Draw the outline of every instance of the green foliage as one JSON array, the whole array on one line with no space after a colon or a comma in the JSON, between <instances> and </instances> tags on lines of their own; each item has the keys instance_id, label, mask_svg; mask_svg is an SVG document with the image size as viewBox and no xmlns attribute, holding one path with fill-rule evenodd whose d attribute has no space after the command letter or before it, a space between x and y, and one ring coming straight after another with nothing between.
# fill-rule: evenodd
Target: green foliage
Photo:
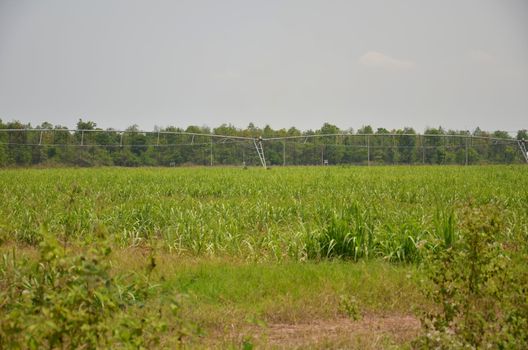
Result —
<instances>
[{"instance_id":1,"label":"green foliage","mask_svg":"<svg viewBox=\"0 0 528 350\"><path fill-rule=\"evenodd\" d=\"M409 167L381 167L276 168L271 172L236 169L181 168L175 169L86 169L6 170L0 173L0 241L16 244L39 245L43 228L73 245L95 240L100 231L106 231L111 242L120 247L140 246L154 243L174 254L218 256L228 255L256 261L292 259L296 260L338 258L354 260L369 259L383 259L393 262L420 262L426 250L433 249L443 240L457 241L459 233L455 228L460 209L470 194L480 203L494 202L501 209L506 232L513 236L524 236L528 222L527 190L517 185L524 180L526 167L520 166L455 167ZM499 236L501 243L507 237Z\"/></svg>"},{"instance_id":2,"label":"green foliage","mask_svg":"<svg viewBox=\"0 0 528 350\"><path fill-rule=\"evenodd\" d=\"M360 308L358 301L354 296L350 295L340 295L340 301L339 305L340 311L344 313L347 317L355 321L360 320L362 316Z\"/></svg>"},{"instance_id":3,"label":"green foliage","mask_svg":"<svg viewBox=\"0 0 528 350\"><path fill-rule=\"evenodd\" d=\"M515 258L501 242L500 238L504 231L504 223L498 209L491 205L479 205L471 204L463 212L458 239L453 239L451 234L445 234L436 249L432 250L425 266L429 279L424 289L426 296L436 304L436 308L423 314L422 322L424 334L414 345L421 348L495 348L504 349L528 347L528 300L526 296L528 282L526 269L514 272L521 265L511 263Z\"/></svg>"},{"instance_id":4,"label":"green foliage","mask_svg":"<svg viewBox=\"0 0 528 350\"><path fill-rule=\"evenodd\" d=\"M347 258L351 258L356 261L361 258L368 257L372 240L371 229L369 222L368 213L360 209L359 205L357 204L347 205L338 213L333 212L324 227L320 235L315 237L316 243L312 247L314 251L308 251L308 257L321 257L330 258L334 257Z\"/></svg>"},{"instance_id":5,"label":"green foliage","mask_svg":"<svg viewBox=\"0 0 528 350\"><path fill-rule=\"evenodd\" d=\"M295 128L274 130L267 124L263 129L251 124L243 130L232 125L223 124L215 128L192 126L186 127L185 132L202 135L177 135L164 132L183 132L182 128L168 127L150 132L141 132L136 124L124 129L123 133L110 129L105 130L98 128L96 122L79 120L73 133L59 125L55 126L45 122L35 128L17 121L4 123L0 120L0 167L11 166L32 166L36 165L53 166L62 165L82 167L103 166L124 166L129 167L146 166L199 165L212 165L261 165L252 140L232 142L221 137L212 140L209 134L243 137L256 137L273 138L291 136L308 136L317 135L321 137L266 140L264 146L267 162L271 165L321 165L325 159L330 165L343 164L462 164L491 163L517 163L525 161L512 137L505 131L485 132L477 128L473 134L474 138L468 139L468 131L445 130L441 128L427 128L424 133L430 136L424 138L411 128L389 130L379 127L375 133L371 125L364 126L355 132L351 129L343 130L334 125L325 122L319 130L301 131ZM526 135L526 130L518 130L517 139ZM494 141L493 137L503 139Z\"/></svg>"},{"instance_id":6,"label":"green foliage","mask_svg":"<svg viewBox=\"0 0 528 350\"><path fill-rule=\"evenodd\" d=\"M0 240L4 248L14 246L40 250L37 262L7 253L0 268L0 311L2 342L15 347L38 347L68 347L78 341L93 347L154 347L164 331L185 335L185 322L169 314L171 302L168 290L188 293L205 314L216 309L216 320L224 320L226 305L237 305L231 317L254 315L259 319L278 315L294 321L309 316L312 309L330 318L340 313L356 319L363 310L404 310L401 299L412 294L412 303L422 302L404 272L421 263L431 275L429 298L439 306L423 318L428 327L422 346L493 345L513 348L525 345L527 324L528 248L526 241L528 218L527 189L519 185L526 177L526 166L412 167L316 167L274 168L272 172L258 169L219 168L139 169L12 169L0 171ZM173 259L158 294L148 272L128 275L112 274L105 243L108 238L112 247L143 249L155 246ZM177 267L182 256L190 261L211 260L191 268ZM371 268L377 259L389 262L376 277ZM51 232L61 243L48 238L43 232ZM228 261L215 269L214 263ZM322 305L310 306L314 299ZM359 261L353 265L343 260Z\"/></svg>"},{"instance_id":7,"label":"green foliage","mask_svg":"<svg viewBox=\"0 0 528 350\"><path fill-rule=\"evenodd\" d=\"M161 316L162 311L150 314L141 310L152 294L154 286L149 282L150 268L146 273L133 276L112 276L110 269L110 248L102 244L96 244L80 252L70 252L49 235L40 244L38 261L17 258L15 248L12 253L4 255L0 267L0 344L11 349L70 348L95 349L100 348L149 348L159 343L161 334L168 330L168 326ZM177 304L173 302L166 306L173 312L177 312Z\"/></svg>"},{"instance_id":8,"label":"green foliage","mask_svg":"<svg viewBox=\"0 0 528 350\"><path fill-rule=\"evenodd\" d=\"M252 339L249 337L245 337L243 340L241 347L241 349L246 350L250 350L254 349L254 344L253 346Z\"/></svg>"}]
</instances>

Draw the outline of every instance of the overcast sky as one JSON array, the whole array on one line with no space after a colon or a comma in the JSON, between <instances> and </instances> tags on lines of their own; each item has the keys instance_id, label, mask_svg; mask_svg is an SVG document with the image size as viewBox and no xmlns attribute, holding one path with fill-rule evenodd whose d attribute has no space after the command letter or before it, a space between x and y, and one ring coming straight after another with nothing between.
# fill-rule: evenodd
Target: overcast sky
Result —
<instances>
[{"instance_id":1,"label":"overcast sky","mask_svg":"<svg viewBox=\"0 0 528 350\"><path fill-rule=\"evenodd\" d=\"M515 130L528 127L528 1L524 0L401 0L344 0L230 0L148 1L116 0L56 1L0 0L0 118L5 121L18 120L36 125L44 121L73 127L79 118L95 121L100 127L124 128L135 123L147 131L157 126L217 125L228 122L242 128L253 122L260 127L269 124L275 128L295 126L302 129L317 129L325 122L356 129L367 124L377 127L396 128L411 126L421 131L428 126L473 130L476 126L486 129Z\"/></svg>"}]
</instances>

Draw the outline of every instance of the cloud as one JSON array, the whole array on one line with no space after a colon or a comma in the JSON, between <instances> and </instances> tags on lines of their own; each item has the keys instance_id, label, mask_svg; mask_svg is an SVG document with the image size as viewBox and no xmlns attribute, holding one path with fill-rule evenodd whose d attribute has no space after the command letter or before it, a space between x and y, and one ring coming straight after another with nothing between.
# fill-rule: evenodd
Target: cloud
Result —
<instances>
[{"instance_id":1,"label":"cloud","mask_svg":"<svg viewBox=\"0 0 528 350\"><path fill-rule=\"evenodd\" d=\"M470 61L480 64L492 64L496 63L496 60L494 56L488 52L478 49L470 49L466 54Z\"/></svg>"},{"instance_id":2,"label":"cloud","mask_svg":"<svg viewBox=\"0 0 528 350\"><path fill-rule=\"evenodd\" d=\"M400 60L376 51L368 51L359 58L359 63L366 66L377 67L390 70L407 70L411 69L415 66L415 62L404 60Z\"/></svg>"}]
</instances>

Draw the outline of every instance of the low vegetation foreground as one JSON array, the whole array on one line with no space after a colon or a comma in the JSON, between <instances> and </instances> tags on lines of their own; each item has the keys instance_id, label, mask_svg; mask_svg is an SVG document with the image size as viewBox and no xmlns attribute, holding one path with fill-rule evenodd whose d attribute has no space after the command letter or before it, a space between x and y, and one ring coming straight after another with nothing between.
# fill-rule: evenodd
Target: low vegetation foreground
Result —
<instances>
[{"instance_id":1,"label":"low vegetation foreground","mask_svg":"<svg viewBox=\"0 0 528 350\"><path fill-rule=\"evenodd\" d=\"M521 348L528 347L528 211L527 166L506 166L295 167L273 168L168 168L18 169L0 170L0 348L78 348L386 348L391 347L436 348L484 347Z\"/></svg>"}]
</instances>

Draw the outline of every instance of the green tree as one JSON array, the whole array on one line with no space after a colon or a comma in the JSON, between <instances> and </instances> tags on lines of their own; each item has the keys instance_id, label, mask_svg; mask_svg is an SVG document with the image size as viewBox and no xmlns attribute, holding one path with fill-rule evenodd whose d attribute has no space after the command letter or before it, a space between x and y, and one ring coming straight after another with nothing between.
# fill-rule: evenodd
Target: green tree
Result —
<instances>
[{"instance_id":1,"label":"green tree","mask_svg":"<svg viewBox=\"0 0 528 350\"><path fill-rule=\"evenodd\" d=\"M398 138L399 151L400 155L400 159L402 162L411 164L415 161L416 157L416 133L413 128L406 127L402 130L400 130L396 133L401 134Z\"/></svg>"}]
</instances>

